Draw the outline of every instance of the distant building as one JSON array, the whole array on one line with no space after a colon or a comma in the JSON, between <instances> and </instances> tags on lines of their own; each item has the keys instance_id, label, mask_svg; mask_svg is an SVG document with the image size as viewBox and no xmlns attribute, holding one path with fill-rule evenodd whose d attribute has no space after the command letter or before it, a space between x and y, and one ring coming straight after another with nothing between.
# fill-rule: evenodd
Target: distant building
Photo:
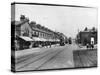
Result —
<instances>
[{"instance_id":1,"label":"distant building","mask_svg":"<svg viewBox=\"0 0 100 75\"><path fill-rule=\"evenodd\" d=\"M91 39L94 39L94 44L97 44L97 30L95 31L91 30L88 30L84 31L80 31L77 36L77 43L84 45L88 44L86 43L91 44Z\"/></svg>"}]
</instances>

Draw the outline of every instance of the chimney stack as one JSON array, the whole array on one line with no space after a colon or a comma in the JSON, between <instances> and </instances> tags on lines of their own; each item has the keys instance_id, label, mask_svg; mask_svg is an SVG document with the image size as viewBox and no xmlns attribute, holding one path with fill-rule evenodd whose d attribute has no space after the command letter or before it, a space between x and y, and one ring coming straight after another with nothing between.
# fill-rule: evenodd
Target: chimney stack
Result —
<instances>
[{"instance_id":1,"label":"chimney stack","mask_svg":"<svg viewBox=\"0 0 100 75\"><path fill-rule=\"evenodd\" d=\"M24 21L25 19L25 15L21 15L20 17L20 21Z\"/></svg>"}]
</instances>

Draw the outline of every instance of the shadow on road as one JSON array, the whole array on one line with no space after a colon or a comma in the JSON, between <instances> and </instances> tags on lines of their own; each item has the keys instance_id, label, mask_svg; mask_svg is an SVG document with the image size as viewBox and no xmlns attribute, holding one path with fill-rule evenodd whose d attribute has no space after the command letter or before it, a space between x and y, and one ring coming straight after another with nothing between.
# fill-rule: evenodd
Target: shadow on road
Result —
<instances>
[{"instance_id":1,"label":"shadow on road","mask_svg":"<svg viewBox=\"0 0 100 75\"><path fill-rule=\"evenodd\" d=\"M73 56L74 64L75 68L80 67L97 67L97 49L91 49L93 50L89 49L87 50L77 50L73 51Z\"/></svg>"}]
</instances>

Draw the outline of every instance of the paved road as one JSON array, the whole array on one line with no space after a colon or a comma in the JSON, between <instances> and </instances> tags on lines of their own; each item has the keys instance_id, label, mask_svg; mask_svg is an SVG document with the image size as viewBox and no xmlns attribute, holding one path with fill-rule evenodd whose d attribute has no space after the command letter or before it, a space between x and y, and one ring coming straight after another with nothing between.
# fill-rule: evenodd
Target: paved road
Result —
<instances>
[{"instance_id":1,"label":"paved road","mask_svg":"<svg viewBox=\"0 0 100 75\"><path fill-rule=\"evenodd\" d=\"M47 69L62 68L70 68L74 67L73 56L73 55L72 51L78 48L78 46L74 44L70 45L62 46L59 47L47 48L41 48L40 47L41 51L32 53L32 54L25 56L22 57L17 59L16 64L16 69L17 71L34 70Z\"/></svg>"},{"instance_id":2,"label":"paved road","mask_svg":"<svg viewBox=\"0 0 100 75\"><path fill-rule=\"evenodd\" d=\"M78 67L97 67L97 49L94 49L90 50L92 49L88 49L86 50L85 48L85 50L81 49L83 50L78 50L73 52L74 61L75 65L73 66Z\"/></svg>"}]
</instances>

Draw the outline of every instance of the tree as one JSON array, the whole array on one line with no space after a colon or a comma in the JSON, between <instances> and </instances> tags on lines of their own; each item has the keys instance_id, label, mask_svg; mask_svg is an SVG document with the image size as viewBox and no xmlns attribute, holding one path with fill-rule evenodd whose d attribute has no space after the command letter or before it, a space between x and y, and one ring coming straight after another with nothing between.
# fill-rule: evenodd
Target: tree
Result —
<instances>
[{"instance_id":1,"label":"tree","mask_svg":"<svg viewBox=\"0 0 100 75\"><path fill-rule=\"evenodd\" d=\"M96 31L96 28L94 27L93 26L92 31Z\"/></svg>"},{"instance_id":2,"label":"tree","mask_svg":"<svg viewBox=\"0 0 100 75\"><path fill-rule=\"evenodd\" d=\"M21 22L22 21L25 19L25 15L21 15L20 18Z\"/></svg>"}]
</instances>

